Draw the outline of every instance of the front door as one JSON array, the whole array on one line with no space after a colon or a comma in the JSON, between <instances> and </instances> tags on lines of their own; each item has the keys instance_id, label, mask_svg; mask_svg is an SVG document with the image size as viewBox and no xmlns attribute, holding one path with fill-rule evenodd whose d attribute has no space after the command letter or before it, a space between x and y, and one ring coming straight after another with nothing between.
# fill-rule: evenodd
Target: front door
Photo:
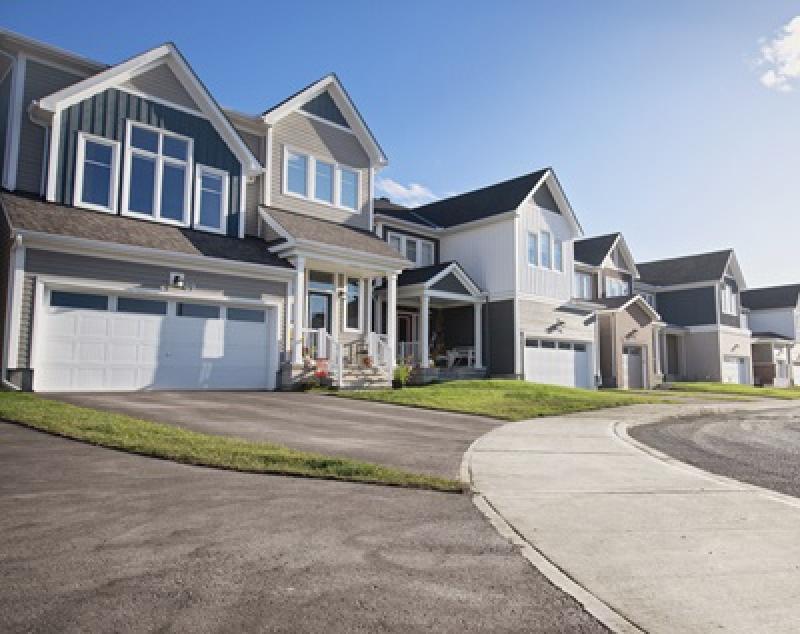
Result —
<instances>
[{"instance_id":1,"label":"front door","mask_svg":"<svg viewBox=\"0 0 800 634\"><path fill-rule=\"evenodd\" d=\"M309 327L315 330L324 329L330 334L332 333L331 326L332 300L332 296L327 293L311 292L309 295Z\"/></svg>"},{"instance_id":2,"label":"front door","mask_svg":"<svg viewBox=\"0 0 800 634\"><path fill-rule=\"evenodd\" d=\"M643 348L636 346L626 346L623 350L623 371L626 378L626 387L629 389L640 389L644 387L644 356Z\"/></svg>"}]
</instances>

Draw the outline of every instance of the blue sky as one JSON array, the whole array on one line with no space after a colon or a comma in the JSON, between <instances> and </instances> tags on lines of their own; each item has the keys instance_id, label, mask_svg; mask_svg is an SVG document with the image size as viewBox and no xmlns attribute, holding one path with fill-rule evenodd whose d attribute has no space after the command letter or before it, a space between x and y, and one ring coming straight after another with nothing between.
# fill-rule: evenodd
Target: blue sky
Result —
<instances>
[{"instance_id":1,"label":"blue sky","mask_svg":"<svg viewBox=\"0 0 800 634\"><path fill-rule=\"evenodd\" d=\"M800 281L800 20L794 37L782 30L800 11L800 2L737 0L561 2L264 2L138 2L120 11L109 1L5 0L0 8L1 25L111 64L168 39L174 41L221 103L242 111L258 112L329 71L337 71L389 157L390 165L381 175L388 190L414 201L428 190L436 197L472 189L549 165L554 167L588 235L620 230L640 261L734 246L750 286Z\"/></svg>"}]
</instances>

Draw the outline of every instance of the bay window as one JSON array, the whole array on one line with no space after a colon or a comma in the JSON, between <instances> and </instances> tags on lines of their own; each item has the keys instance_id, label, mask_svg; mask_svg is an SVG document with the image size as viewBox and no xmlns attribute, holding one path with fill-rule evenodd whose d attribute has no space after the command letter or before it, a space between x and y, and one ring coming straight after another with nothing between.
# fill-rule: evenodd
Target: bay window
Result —
<instances>
[{"instance_id":1,"label":"bay window","mask_svg":"<svg viewBox=\"0 0 800 634\"><path fill-rule=\"evenodd\" d=\"M126 163L123 185L123 214L158 220L162 222L184 226L189 224L190 195L189 188L189 177L191 170L192 141L188 138L128 120L127 132Z\"/></svg>"},{"instance_id":2,"label":"bay window","mask_svg":"<svg viewBox=\"0 0 800 634\"><path fill-rule=\"evenodd\" d=\"M195 201L195 224L197 228L220 233L226 233L226 227L228 204L228 191L229 175L225 171L198 164L196 172Z\"/></svg>"},{"instance_id":3,"label":"bay window","mask_svg":"<svg viewBox=\"0 0 800 634\"><path fill-rule=\"evenodd\" d=\"M74 205L100 211L117 212L117 188L119 177L119 142L98 137L79 131L76 162L75 193Z\"/></svg>"}]
</instances>

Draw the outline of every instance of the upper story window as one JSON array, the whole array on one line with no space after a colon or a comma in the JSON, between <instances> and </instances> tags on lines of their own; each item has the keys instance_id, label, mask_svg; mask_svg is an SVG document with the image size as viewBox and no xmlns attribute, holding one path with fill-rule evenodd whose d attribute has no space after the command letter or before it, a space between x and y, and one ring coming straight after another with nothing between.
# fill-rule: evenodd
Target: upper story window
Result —
<instances>
[{"instance_id":1,"label":"upper story window","mask_svg":"<svg viewBox=\"0 0 800 634\"><path fill-rule=\"evenodd\" d=\"M538 266L539 261L538 248L538 234L529 231L528 236L528 263L533 266Z\"/></svg>"},{"instance_id":2,"label":"upper story window","mask_svg":"<svg viewBox=\"0 0 800 634\"><path fill-rule=\"evenodd\" d=\"M610 298L613 297L622 297L630 295L630 285L628 281L616 278L607 277L605 280L605 289L606 297Z\"/></svg>"},{"instance_id":3,"label":"upper story window","mask_svg":"<svg viewBox=\"0 0 800 634\"><path fill-rule=\"evenodd\" d=\"M641 295L648 305L655 309L656 307L656 298L655 294L647 292L640 292Z\"/></svg>"},{"instance_id":4,"label":"upper story window","mask_svg":"<svg viewBox=\"0 0 800 634\"><path fill-rule=\"evenodd\" d=\"M541 266L545 268L551 268L552 261L551 258L551 233L544 231L540 232L541 250Z\"/></svg>"},{"instance_id":5,"label":"upper story window","mask_svg":"<svg viewBox=\"0 0 800 634\"><path fill-rule=\"evenodd\" d=\"M734 316L738 315L737 298L736 293L732 285L728 283L722 285L721 296L721 309L724 314Z\"/></svg>"},{"instance_id":6,"label":"upper story window","mask_svg":"<svg viewBox=\"0 0 800 634\"><path fill-rule=\"evenodd\" d=\"M388 241L390 245L399 251L410 261L419 267L434 265L435 257L434 243L431 241L393 232L388 232Z\"/></svg>"},{"instance_id":7,"label":"upper story window","mask_svg":"<svg viewBox=\"0 0 800 634\"><path fill-rule=\"evenodd\" d=\"M191 171L192 139L128 121L127 139L123 188L123 214L158 220L162 222L184 226L189 224L190 197L189 176Z\"/></svg>"},{"instance_id":8,"label":"upper story window","mask_svg":"<svg viewBox=\"0 0 800 634\"><path fill-rule=\"evenodd\" d=\"M563 272L563 241L555 240L553 244L553 261L555 270Z\"/></svg>"},{"instance_id":9,"label":"upper story window","mask_svg":"<svg viewBox=\"0 0 800 634\"><path fill-rule=\"evenodd\" d=\"M350 211L358 211L360 206L360 196L359 192L360 176L357 170L319 159L304 153L284 147L283 193L290 195L308 199L321 204L336 207Z\"/></svg>"},{"instance_id":10,"label":"upper story window","mask_svg":"<svg viewBox=\"0 0 800 634\"><path fill-rule=\"evenodd\" d=\"M79 131L76 163L75 184L75 204L86 208L114 213L117 209L119 173L119 142L98 137Z\"/></svg>"},{"instance_id":11,"label":"upper story window","mask_svg":"<svg viewBox=\"0 0 800 634\"><path fill-rule=\"evenodd\" d=\"M542 231L538 233L534 232L528 232L528 263L533 266L538 266L560 272L564 272L564 255L563 242L554 238L550 232L546 231Z\"/></svg>"},{"instance_id":12,"label":"upper story window","mask_svg":"<svg viewBox=\"0 0 800 634\"><path fill-rule=\"evenodd\" d=\"M592 278L593 277L591 273L581 272L576 272L574 277L575 291L575 297L581 299L589 300L593 299Z\"/></svg>"},{"instance_id":13,"label":"upper story window","mask_svg":"<svg viewBox=\"0 0 800 634\"><path fill-rule=\"evenodd\" d=\"M198 164L196 171L195 209L195 224L198 228L225 234L228 205L229 174L225 171Z\"/></svg>"}]
</instances>

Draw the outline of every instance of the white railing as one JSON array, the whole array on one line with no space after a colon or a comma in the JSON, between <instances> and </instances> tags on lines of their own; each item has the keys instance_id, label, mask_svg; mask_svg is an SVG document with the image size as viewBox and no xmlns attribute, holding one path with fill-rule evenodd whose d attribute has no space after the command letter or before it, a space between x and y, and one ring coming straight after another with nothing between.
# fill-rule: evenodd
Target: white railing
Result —
<instances>
[{"instance_id":1,"label":"white railing","mask_svg":"<svg viewBox=\"0 0 800 634\"><path fill-rule=\"evenodd\" d=\"M391 349L388 342L388 336L372 332L367 334L367 346L368 354L376 366L383 367L388 367L391 362Z\"/></svg>"},{"instance_id":2,"label":"white railing","mask_svg":"<svg viewBox=\"0 0 800 634\"><path fill-rule=\"evenodd\" d=\"M322 360L327 360L328 372L333 378L336 384L340 384L342 373L343 345L339 342L323 328L321 329L303 329L303 357L311 359L315 361Z\"/></svg>"},{"instance_id":3,"label":"white railing","mask_svg":"<svg viewBox=\"0 0 800 634\"><path fill-rule=\"evenodd\" d=\"M397 341L397 362L409 365L417 365L421 359L420 353L419 342L413 341L406 342L402 341Z\"/></svg>"}]
</instances>

